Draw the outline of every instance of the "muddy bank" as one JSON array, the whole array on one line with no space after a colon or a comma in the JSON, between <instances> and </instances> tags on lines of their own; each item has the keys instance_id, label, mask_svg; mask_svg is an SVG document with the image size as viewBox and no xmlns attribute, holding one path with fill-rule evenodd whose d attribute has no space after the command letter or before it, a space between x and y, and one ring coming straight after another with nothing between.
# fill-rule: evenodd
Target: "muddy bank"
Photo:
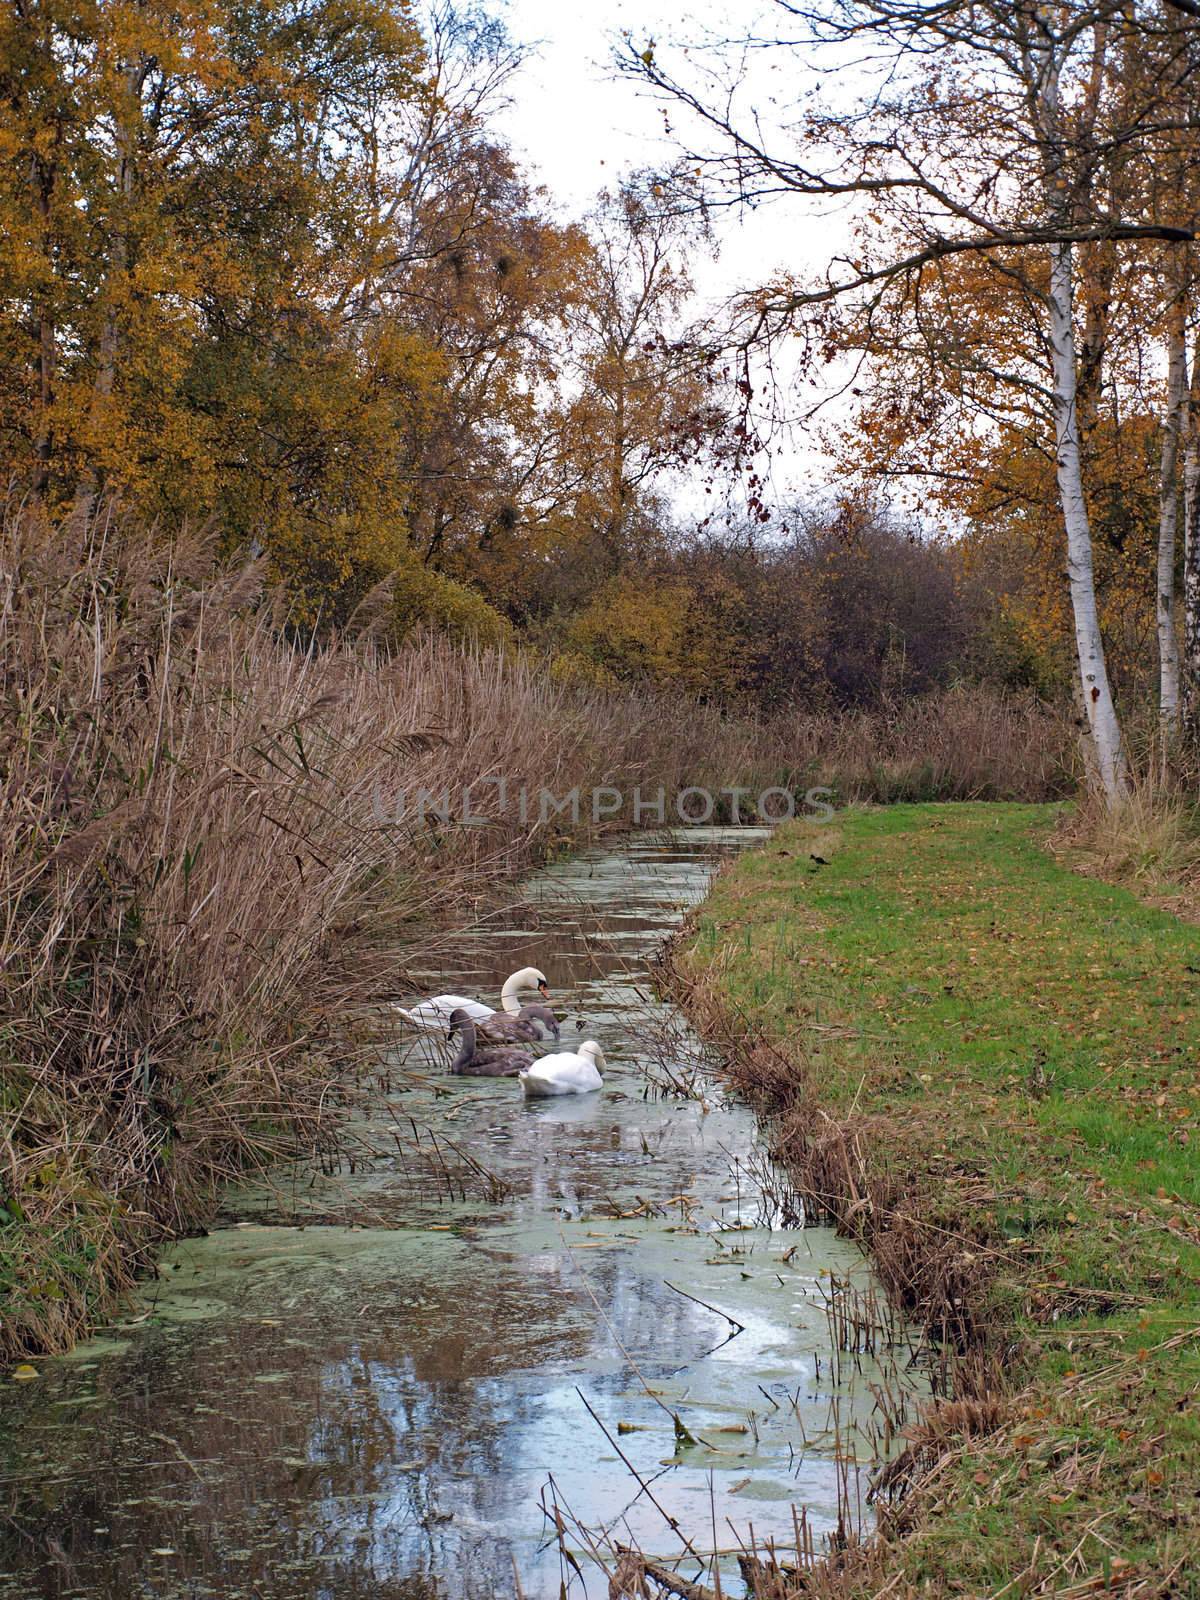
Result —
<instances>
[{"instance_id":1,"label":"muddy bank","mask_svg":"<svg viewBox=\"0 0 1200 1600\"><path fill-rule=\"evenodd\" d=\"M798 1592L828 1596L993 1593L1174 1595L1197 1563L1193 1397L1200 1368L1195 1312L1194 1163L1189 1162L1194 1080L1186 1045L1195 932L1109 888L1061 870L1042 849L1055 815L1022 807L925 807L847 814L817 842L798 829L782 830L767 849L735 864L710 895L676 957L679 999L764 1114L768 1140L812 1214L824 1213L867 1250L892 1298L931 1330L944 1353L951 1396L927 1405L882 1476L886 1503L877 1538L806 1578Z\"/></svg>"}]
</instances>

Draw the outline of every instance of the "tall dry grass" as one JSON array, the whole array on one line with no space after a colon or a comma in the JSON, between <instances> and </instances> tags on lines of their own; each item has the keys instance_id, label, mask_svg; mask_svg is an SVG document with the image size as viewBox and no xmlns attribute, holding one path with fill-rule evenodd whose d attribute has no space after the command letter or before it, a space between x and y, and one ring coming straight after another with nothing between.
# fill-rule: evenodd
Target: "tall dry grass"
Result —
<instances>
[{"instance_id":1,"label":"tall dry grass","mask_svg":"<svg viewBox=\"0 0 1200 1600\"><path fill-rule=\"evenodd\" d=\"M1099 794L1088 794L1058 828L1054 842L1076 869L1126 887L1144 899L1163 905L1190 920L1200 919L1200 810L1195 799L1195 788L1185 789L1176 775L1152 769L1135 770L1128 795L1119 806L1110 807Z\"/></svg>"},{"instance_id":2,"label":"tall dry grass","mask_svg":"<svg viewBox=\"0 0 1200 1600\"><path fill-rule=\"evenodd\" d=\"M1061 822L1055 836L1055 846L1065 852L1074 868L1126 887L1143 898L1165 906L1190 920L1200 920L1200 748L1185 735L1165 730L1153 698L1148 698L1126 715L1124 727L1130 770L1129 792L1121 803L1111 806L1098 791L1083 792L1079 802Z\"/></svg>"},{"instance_id":3,"label":"tall dry grass","mask_svg":"<svg viewBox=\"0 0 1200 1600\"><path fill-rule=\"evenodd\" d=\"M813 781L829 785L840 800L886 804L907 801L999 800L1044 801L1074 794L1081 776L1076 736L1069 717L1026 694L1007 693L982 685L963 685L873 710L851 711L837 715L805 714L796 719L788 747L790 760Z\"/></svg>"},{"instance_id":4,"label":"tall dry grass","mask_svg":"<svg viewBox=\"0 0 1200 1600\"><path fill-rule=\"evenodd\" d=\"M285 615L257 568L220 569L205 538L161 540L109 514L52 528L29 513L11 513L0 531L0 935L0 1103L0 1357L64 1347L108 1305L164 1236L197 1224L227 1176L299 1148L326 1148L338 1138L338 1085L382 1044L379 1001L399 992L420 930L475 903L501 880L590 827L586 804L577 829L515 798L605 784L621 790L830 781L847 797L883 798L930 786L942 795L1026 792L1058 781L1052 718L990 701L953 701L886 719L727 721L710 707L558 684L539 662L428 639L394 652L361 620L356 636L309 646L288 637ZM469 784L488 820L472 826L412 814L419 790L458 799ZM505 807L481 778L507 779Z\"/></svg>"}]
</instances>

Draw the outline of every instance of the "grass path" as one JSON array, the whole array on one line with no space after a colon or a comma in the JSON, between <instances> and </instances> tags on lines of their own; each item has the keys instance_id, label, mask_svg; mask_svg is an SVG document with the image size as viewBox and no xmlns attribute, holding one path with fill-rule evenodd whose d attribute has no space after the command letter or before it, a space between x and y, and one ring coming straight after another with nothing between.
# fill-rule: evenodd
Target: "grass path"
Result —
<instances>
[{"instance_id":1,"label":"grass path","mask_svg":"<svg viewBox=\"0 0 1200 1600\"><path fill-rule=\"evenodd\" d=\"M1006 1377L1005 1425L996 1433L954 1438L954 1413L942 1417L938 1479L888 1558L894 1581L942 1594L1067 1595L1094 1593L1200 1595L1200 1017L1200 932L1122 890L1076 873L1047 849L1055 807L964 804L847 812L828 827L792 825L723 874L697 918L684 964L716 997L760 1025L805 1082L807 1099L861 1132L871 1165L960 1240L965 1263L978 1256L988 1269L962 1275Z\"/></svg>"}]
</instances>

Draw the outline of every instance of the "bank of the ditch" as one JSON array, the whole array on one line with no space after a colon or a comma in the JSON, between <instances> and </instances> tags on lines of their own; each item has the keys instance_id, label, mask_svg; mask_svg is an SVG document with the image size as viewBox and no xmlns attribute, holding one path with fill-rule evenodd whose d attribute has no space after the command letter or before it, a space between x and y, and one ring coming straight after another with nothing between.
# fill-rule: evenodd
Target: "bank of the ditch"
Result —
<instances>
[{"instance_id":1,"label":"bank of the ditch","mask_svg":"<svg viewBox=\"0 0 1200 1600\"><path fill-rule=\"evenodd\" d=\"M959 1355L956 1397L930 1411L887 1487L896 1493L876 1545L821 1576L837 1593L1015 1595L1200 1594L1200 1020L1194 1002L1200 975L1200 931L1072 869L1048 849L1056 807L964 804L844 812L832 826L787 828L720 876L675 961L694 1014L723 1039L741 1085L773 1113L779 1150L807 1197L871 1246L891 1290L942 1332Z\"/></svg>"}]
</instances>

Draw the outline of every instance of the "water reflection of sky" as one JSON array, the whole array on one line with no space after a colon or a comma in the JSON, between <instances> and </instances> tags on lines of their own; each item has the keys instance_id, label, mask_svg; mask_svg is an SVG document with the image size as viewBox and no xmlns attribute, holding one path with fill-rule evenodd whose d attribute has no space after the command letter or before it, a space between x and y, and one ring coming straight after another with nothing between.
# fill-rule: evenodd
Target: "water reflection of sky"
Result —
<instances>
[{"instance_id":1,"label":"water reflection of sky","mask_svg":"<svg viewBox=\"0 0 1200 1600\"><path fill-rule=\"evenodd\" d=\"M646 1094L646 1072L664 1052L677 1062L698 1049L675 1015L649 997L635 963L705 890L712 848L693 833L684 843L587 856L543 874L511 924L462 943L451 985L488 994L536 952L574 1035L601 1037L612 1064L605 1095L526 1108L511 1082L392 1085L384 1131L411 1118L442 1127L511 1187L503 1202L479 1194L439 1205L415 1195L408 1162L386 1138L352 1177L288 1189L323 1225L279 1227L280 1193L235 1196L240 1223L176 1247L117 1342L88 1347L0 1403L1 1596L158 1597L408 1597L515 1594L514 1561L528 1600L558 1594L560 1560L542 1511L546 1503L664 1558L682 1548L664 1513L702 1550L743 1537L791 1539L794 1501L820 1530L837 1515L824 1273L864 1270L855 1253L825 1230L772 1230L749 1167L755 1129L744 1108ZM677 1454L671 1412L702 1442ZM870 1413L869 1369L855 1376L858 1405ZM621 1453L652 1489L642 1493Z\"/></svg>"}]
</instances>

